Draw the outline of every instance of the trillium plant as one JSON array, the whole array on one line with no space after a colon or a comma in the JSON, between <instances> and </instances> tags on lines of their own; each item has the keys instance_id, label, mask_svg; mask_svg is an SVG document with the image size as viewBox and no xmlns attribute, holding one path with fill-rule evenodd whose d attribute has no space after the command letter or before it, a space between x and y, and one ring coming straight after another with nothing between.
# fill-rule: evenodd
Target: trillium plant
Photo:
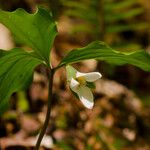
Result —
<instances>
[{"instance_id":1,"label":"trillium plant","mask_svg":"<svg viewBox=\"0 0 150 150\"><path fill-rule=\"evenodd\" d=\"M57 67L53 68L51 66L50 53L52 48L54 39L58 33L55 21L53 19L52 14L43 8L39 8L34 14L31 14L22 9L18 9L15 11L11 12L0 10L0 22L4 25L11 31L14 38L22 44L28 46L31 50L29 51L22 48L14 48L8 51L0 50L0 116L7 110L9 105L9 101L11 94L20 90L24 90L26 88L31 84L33 75L34 68L40 64L45 65L48 71L49 89L48 102L47 107L47 111L45 121L43 126L38 137L37 144L36 142L35 150L38 150L41 142L44 135L49 122L51 109L53 80L54 75L57 70L62 67L66 67L67 77L68 83L71 90L76 96L80 99L84 106L90 109L93 108L94 103L93 100L93 95L90 89L94 86L93 82L101 78L101 74L97 72L85 73L78 72L75 68L74 69L71 65L78 62L89 59L94 59L98 61L105 61L112 64L119 65L130 64L140 68L146 71L150 71L150 55L144 51L140 50L132 52L123 52L114 50L105 43L100 41L95 41L84 47L76 49L71 50L61 61Z\"/></svg>"}]
</instances>

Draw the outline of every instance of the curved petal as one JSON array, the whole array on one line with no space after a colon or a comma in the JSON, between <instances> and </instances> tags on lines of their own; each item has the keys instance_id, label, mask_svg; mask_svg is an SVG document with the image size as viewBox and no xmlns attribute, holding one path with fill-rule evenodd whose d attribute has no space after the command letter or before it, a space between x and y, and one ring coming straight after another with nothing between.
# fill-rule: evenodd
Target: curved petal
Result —
<instances>
[{"instance_id":1,"label":"curved petal","mask_svg":"<svg viewBox=\"0 0 150 150\"><path fill-rule=\"evenodd\" d=\"M78 88L79 86L79 82L77 82L73 77L70 82L70 87L73 91L77 93Z\"/></svg>"},{"instance_id":2,"label":"curved petal","mask_svg":"<svg viewBox=\"0 0 150 150\"><path fill-rule=\"evenodd\" d=\"M83 77L87 80L85 81L92 82L93 82L102 77L102 75L98 72L85 73L77 72L76 77L78 78L79 77Z\"/></svg>"},{"instance_id":3,"label":"curved petal","mask_svg":"<svg viewBox=\"0 0 150 150\"><path fill-rule=\"evenodd\" d=\"M79 89L77 91L77 95L78 93L79 98L83 104L86 108L92 109L94 105L93 95L90 89L89 88L85 86L83 86L79 87Z\"/></svg>"}]
</instances>

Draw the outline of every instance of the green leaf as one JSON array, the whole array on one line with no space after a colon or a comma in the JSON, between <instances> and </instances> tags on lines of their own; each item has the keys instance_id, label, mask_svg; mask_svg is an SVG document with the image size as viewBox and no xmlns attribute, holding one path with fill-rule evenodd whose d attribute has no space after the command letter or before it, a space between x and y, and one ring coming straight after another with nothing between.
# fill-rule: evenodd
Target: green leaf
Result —
<instances>
[{"instance_id":1,"label":"green leaf","mask_svg":"<svg viewBox=\"0 0 150 150\"><path fill-rule=\"evenodd\" d=\"M76 10L72 9L74 10L69 9L65 11L65 15L77 18L79 18L92 23L95 22L95 19L97 15L96 16L95 12L91 11L89 15L88 11L78 10Z\"/></svg>"},{"instance_id":2,"label":"green leaf","mask_svg":"<svg viewBox=\"0 0 150 150\"><path fill-rule=\"evenodd\" d=\"M107 26L106 31L106 32L111 33L120 32L132 30L134 31L139 30L145 29L149 29L149 25L150 26L148 23L144 23L144 22L141 23L137 22L139 23L129 24L125 24L111 25Z\"/></svg>"},{"instance_id":3,"label":"green leaf","mask_svg":"<svg viewBox=\"0 0 150 150\"><path fill-rule=\"evenodd\" d=\"M3 113L8 106L8 102L9 98L13 92L14 92L25 89L29 85L32 80L33 69L37 66L37 65L42 63L42 61L34 57L33 58L32 52L30 53L26 52L23 50L19 48L16 48L6 52L1 50L0 49L0 54L4 54L0 57L0 114Z\"/></svg>"},{"instance_id":4,"label":"green leaf","mask_svg":"<svg viewBox=\"0 0 150 150\"><path fill-rule=\"evenodd\" d=\"M140 14L144 11L143 8L135 8L127 12L117 13L106 14L105 19L106 22L109 22L121 20L128 18L131 18L136 16Z\"/></svg>"},{"instance_id":5,"label":"green leaf","mask_svg":"<svg viewBox=\"0 0 150 150\"><path fill-rule=\"evenodd\" d=\"M105 10L107 11L112 10L110 11L114 10L117 11L115 10L121 9L119 10L124 9L126 8L137 4L137 0L131 0L133 1L129 0L124 0L126 1L117 2L113 3L115 2L110 3L109 1L108 4L106 0L105 4L106 3L104 7Z\"/></svg>"},{"instance_id":6,"label":"green leaf","mask_svg":"<svg viewBox=\"0 0 150 150\"><path fill-rule=\"evenodd\" d=\"M53 42L55 37L57 33L56 25L54 21L53 20L52 15L47 11L41 8L39 8L37 12L33 14L30 14L28 13L24 10L19 8L15 11L11 12L0 10L0 23L4 24L13 34L17 40L18 39L20 41L33 49L38 57L43 60L49 65L49 60L50 50L52 47Z\"/></svg>"},{"instance_id":7,"label":"green leaf","mask_svg":"<svg viewBox=\"0 0 150 150\"><path fill-rule=\"evenodd\" d=\"M63 5L64 6L70 8L78 9L87 10L87 6L85 5L86 4L81 1L80 3L76 1L68 1L66 4L66 1L62 1Z\"/></svg>"},{"instance_id":8,"label":"green leaf","mask_svg":"<svg viewBox=\"0 0 150 150\"><path fill-rule=\"evenodd\" d=\"M99 41L96 41L92 43L86 46L86 47L75 49L68 53L64 59L61 62L58 67L60 67L66 65L71 64L85 60L89 59L93 59L100 60L108 62L112 64L120 65L127 64L131 64L136 66L146 71L150 71L150 55L144 51L140 50L141 51L129 52L122 52L114 50L104 43Z\"/></svg>"}]
</instances>

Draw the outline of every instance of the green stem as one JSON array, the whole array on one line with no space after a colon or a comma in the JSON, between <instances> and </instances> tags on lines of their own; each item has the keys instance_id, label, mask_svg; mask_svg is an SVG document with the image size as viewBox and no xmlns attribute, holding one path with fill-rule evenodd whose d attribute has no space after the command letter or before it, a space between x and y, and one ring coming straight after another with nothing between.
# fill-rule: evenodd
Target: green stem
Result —
<instances>
[{"instance_id":1,"label":"green stem","mask_svg":"<svg viewBox=\"0 0 150 150\"><path fill-rule=\"evenodd\" d=\"M51 107L52 97L52 92L53 80L54 70L53 69L49 69L49 89L48 87L49 93L48 91L49 95L48 93L48 99L47 110L46 117L44 123L44 124L38 137L38 139L35 147L34 150L39 150L40 145L44 135L46 131L47 127L49 123L51 111Z\"/></svg>"}]
</instances>

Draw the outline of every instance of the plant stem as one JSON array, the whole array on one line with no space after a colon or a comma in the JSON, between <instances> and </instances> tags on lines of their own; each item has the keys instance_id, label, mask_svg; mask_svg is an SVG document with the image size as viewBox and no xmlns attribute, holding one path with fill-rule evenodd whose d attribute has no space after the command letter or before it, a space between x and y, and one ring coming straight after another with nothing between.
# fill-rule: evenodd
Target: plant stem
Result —
<instances>
[{"instance_id":1,"label":"plant stem","mask_svg":"<svg viewBox=\"0 0 150 150\"><path fill-rule=\"evenodd\" d=\"M53 69L49 69L49 78L48 76L49 80L49 86L48 91L49 89L48 95L48 99L47 110L46 117L44 123L44 124L38 137L38 139L35 147L34 150L39 150L40 145L44 135L46 131L47 127L49 123L51 111L51 107L52 97L52 92L53 80L54 70Z\"/></svg>"}]
</instances>

